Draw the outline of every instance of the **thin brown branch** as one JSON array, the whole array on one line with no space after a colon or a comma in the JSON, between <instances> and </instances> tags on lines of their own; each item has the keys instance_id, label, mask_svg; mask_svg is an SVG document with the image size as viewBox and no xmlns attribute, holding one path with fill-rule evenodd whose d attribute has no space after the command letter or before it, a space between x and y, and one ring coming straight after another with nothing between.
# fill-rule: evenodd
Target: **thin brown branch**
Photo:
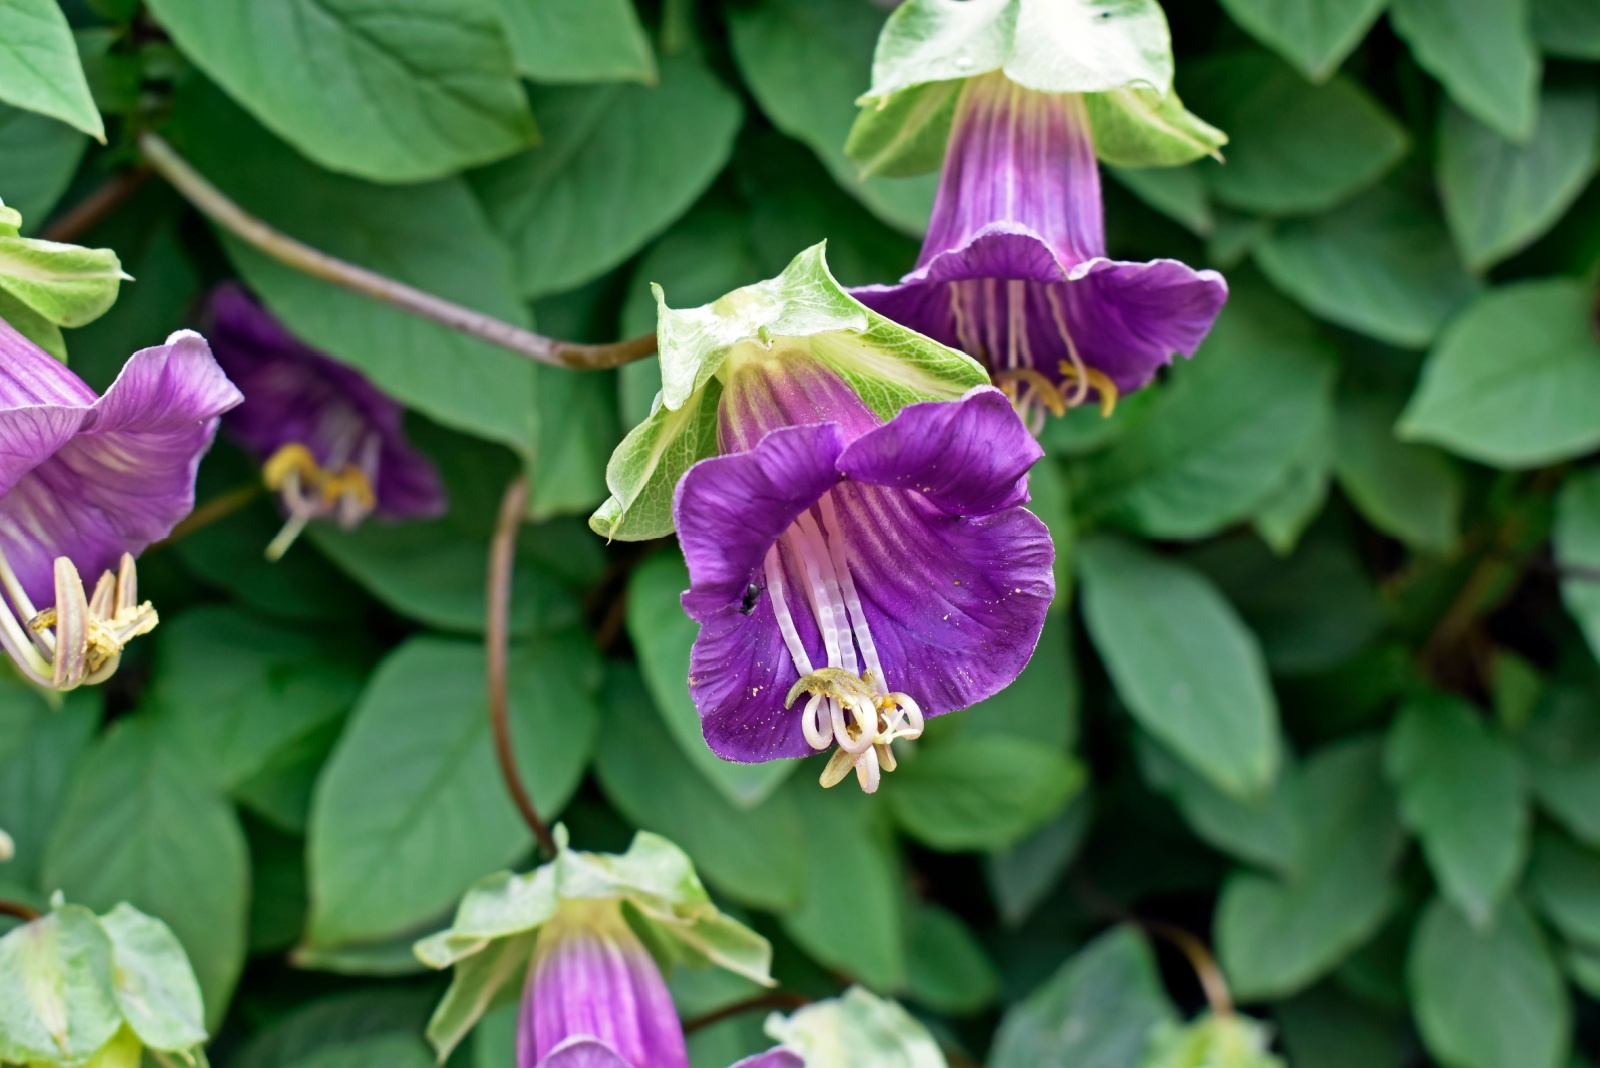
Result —
<instances>
[{"instance_id":1,"label":"thin brown branch","mask_svg":"<svg viewBox=\"0 0 1600 1068\"><path fill-rule=\"evenodd\" d=\"M526 476L519 475L508 486L503 496L491 545L486 592L486 626L485 633L489 713L498 764L508 790L517 809L537 839L541 852L548 858L556 855L557 849L549 828L539 816L516 765L509 721L508 666L510 611L517 535L527 511L529 488Z\"/></svg>"},{"instance_id":2,"label":"thin brown branch","mask_svg":"<svg viewBox=\"0 0 1600 1068\"><path fill-rule=\"evenodd\" d=\"M174 527L167 537L152 545L148 551L153 551L170 545L237 512L255 500L263 490L259 484L251 484L234 489L211 499L198 507Z\"/></svg>"},{"instance_id":3,"label":"thin brown branch","mask_svg":"<svg viewBox=\"0 0 1600 1068\"><path fill-rule=\"evenodd\" d=\"M42 914L36 910L24 904L10 900L0 899L0 915L12 916L25 922L31 922L40 918Z\"/></svg>"},{"instance_id":4,"label":"thin brown branch","mask_svg":"<svg viewBox=\"0 0 1600 1068\"><path fill-rule=\"evenodd\" d=\"M149 131L140 135L139 144L150 167L168 181L189 202L219 226L273 258L297 270L549 365L574 369L600 370L615 367L650 356L657 349L654 335L599 345L583 344L546 337L418 289L368 269L331 256L277 230L244 210L188 163L166 140Z\"/></svg>"},{"instance_id":5,"label":"thin brown branch","mask_svg":"<svg viewBox=\"0 0 1600 1068\"><path fill-rule=\"evenodd\" d=\"M93 228L138 192L154 173L149 166L141 165L120 173L100 186L63 215L58 217L39 233L41 239L70 244Z\"/></svg>"},{"instance_id":6,"label":"thin brown branch","mask_svg":"<svg viewBox=\"0 0 1600 1068\"><path fill-rule=\"evenodd\" d=\"M1198 977L1210 1007L1216 1016L1224 1017L1233 1015L1235 1008L1227 982L1214 956L1202 940L1185 929L1163 921L1146 919L1134 921L1149 932L1166 940L1184 954Z\"/></svg>"},{"instance_id":7,"label":"thin brown branch","mask_svg":"<svg viewBox=\"0 0 1600 1068\"><path fill-rule=\"evenodd\" d=\"M811 1003L811 999L799 994L781 991L771 991L692 1018L683 1024L684 1034L691 1034L727 1019L762 1009L796 1009Z\"/></svg>"}]
</instances>

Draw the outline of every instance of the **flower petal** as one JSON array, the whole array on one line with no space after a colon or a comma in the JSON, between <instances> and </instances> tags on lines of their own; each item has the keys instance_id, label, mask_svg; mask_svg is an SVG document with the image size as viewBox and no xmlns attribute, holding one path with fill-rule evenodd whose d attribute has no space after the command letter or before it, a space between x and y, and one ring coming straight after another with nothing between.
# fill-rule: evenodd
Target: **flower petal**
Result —
<instances>
[{"instance_id":1,"label":"flower petal","mask_svg":"<svg viewBox=\"0 0 1600 1068\"><path fill-rule=\"evenodd\" d=\"M1211 269L1197 271L1171 258L1141 263L1096 259L1075 266L1067 283L1058 287L1074 339L1085 362L1109 375L1124 393L1146 386L1161 366L1170 363L1174 354L1193 355L1209 332L1229 293L1223 275Z\"/></svg>"},{"instance_id":2,"label":"flower petal","mask_svg":"<svg viewBox=\"0 0 1600 1068\"><path fill-rule=\"evenodd\" d=\"M697 619L695 606L705 594L718 602L742 598L770 547L801 513L838 481L837 461L844 448L844 434L837 425L829 423L780 428L767 434L752 450L700 461L681 480L674 497L674 519L690 574L691 590L684 603Z\"/></svg>"},{"instance_id":3,"label":"flower petal","mask_svg":"<svg viewBox=\"0 0 1600 1068\"><path fill-rule=\"evenodd\" d=\"M1028 501L1026 472L1044 453L1000 391L984 386L956 402L918 404L905 407L895 418L852 442L839 459L839 471L852 480L916 491L951 515L983 516Z\"/></svg>"},{"instance_id":4,"label":"flower petal","mask_svg":"<svg viewBox=\"0 0 1600 1068\"><path fill-rule=\"evenodd\" d=\"M165 344L135 352L104 397L79 412L77 432L64 440L40 431L46 423L53 432L66 425L68 408L34 409L34 416L0 412L0 434L10 461L19 468L24 457L9 447L25 440L33 466L12 481L0 503L0 542L30 597L41 607L53 602L52 560L59 555L70 557L90 584L101 572L113 568L123 551L136 554L171 531L172 527L192 510L195 473L214 436L219 415L241 399L198 334L184 330L171 336ZM0 463L0 479L14 472ZM46 444L56 445L52 452L40 453Z\"/></svg>"},{"instance_id":5,"label":"flower petal","mask_svg":"<svg viewBox=\"0 0 1600 1068\"><path fill-rule=\"evenodd\" d=\"M587 1036L578 1036L564 1041L551 1051L549 1055L538 1061L535 1068L644 1068L632 1065L613 1050L609 1045Z\"/></svg>"},{"instance_id":6,"label":"flower petal","mask_svg":"<svg viewBox=\"0 0 1600 1068\"><path fill-rule=\"evenodd\" d=\"M973 518L952 516L915 492L848 481L836 491L837 510L852 574L891 690L905 691L918 702L925 716L966 708L998 692L1016 678L1033 654L1054 590L1054 551L1046 525L1020 506Z\"/></svg>"},{"instance_id":7,"label":"flower petal","mask_svg":"<svg viewBox=\"0 0 1600 1068\"><path fill-rule=\"evenodd\" d=\"M375 490L378 515L394 519L432 518L443 514L448 506L440 477L432 461L411 446L404 433L404 408L356 371L325 356L299 341L238 285L221 285L211 296L212 338L218 361L244 392L246 402L227 416L226 428L261 462L287 443L305 444L320 463L329 464L332 456L353 451L349 441L371 434L378 443Z\"/></svg>"}]
</instances>

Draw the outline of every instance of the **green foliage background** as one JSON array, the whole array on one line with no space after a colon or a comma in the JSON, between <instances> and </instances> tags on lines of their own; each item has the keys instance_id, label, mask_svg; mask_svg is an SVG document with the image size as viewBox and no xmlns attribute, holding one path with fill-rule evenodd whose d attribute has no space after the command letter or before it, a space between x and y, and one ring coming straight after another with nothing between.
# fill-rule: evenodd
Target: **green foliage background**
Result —
<instances>
[{"instance_id":1,"label":"green foliage background","mask_svg":"<svg viewBox=\"0 0 1600 1068\"><path fill-rule=\"evenodd\" d=\"M620 849L637 826L678 841L719 900L774 940L784 987L824 997L849 978L905 1000L954 1051L997 1068L1151 1065L1150 1029L1205 1004L1184 956L1117 923L1134 917L1183 928L1212 945L1236 1000L1270 1022L1293 1066L1570 1068L1600 1047L1600 324L1600 5L1582 0L1168 0L1183 101L1231 136L1226 164L1106 172L1111 255L1176 258L1225 270L1234 295L1201 354L1105 418L1086 410L1049 424L1032 491L1059 549L1060 601L1027 674L984 706L939 720L875 798L815 786L820 763L725 766L705 749L684 683L694 628L676 604L686 573L671 543L604 545L585 528L611 447L646 412L659 379L652 361L601 374L552 370L300 274L213 230L157 178L74 240L115 249L134 281L106 316L66 336L73 369L103 389L129 353L191 323L211 282L241 276L296 334L363 371L409 407L412 436L444 469L453 508L429 524L314 530L278 565L260 559L278 520L265 500L146 556L140 579L164 618L108 685L52 708L16 684L0 689L0 824L17 840L0 895L41 904L53 889L100 911L125 900L170 924L194 960L224 1068L425 1068L421 1026L442 986L409 952L478 876L531 859L532 842L494 772L481 635L486 545L500 491L521 468L532 476L534 518L519 540L512 675L515 747L538 806L586 849ZM846 284L893 280L912 265L936 178L860 180L842 150L887 6L852 0L252 0L62 0L88 79L81 85L52 0L0 0L0 193L34 232L137 163L136 132L154 127L244 208L309 244L488 313L563 338L604 341L653 330L652 280L680 307L774 274L816 240ZM756 1013L696 1033L695 1064L715 1067L764 1046ZM454 1059L478 1068L510 1065L513 1018L501 1009ZM686 1018L749 996L740 982L687 974L674 982ZM254 483L242 454L221 441L201 470L201 501Z\"/></svg>"}]
</instances>

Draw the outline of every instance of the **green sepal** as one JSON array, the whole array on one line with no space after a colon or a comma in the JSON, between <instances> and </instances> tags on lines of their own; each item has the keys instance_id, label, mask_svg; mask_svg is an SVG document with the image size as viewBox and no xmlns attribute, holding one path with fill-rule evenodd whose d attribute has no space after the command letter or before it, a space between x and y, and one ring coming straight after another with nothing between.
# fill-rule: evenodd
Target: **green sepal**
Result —
<instances>
[{"instance_id":1,"label":"green sepal","mask_svg":"<svg viewBox=\"0 0 1600 1068\"><path fill-rule=\"evenodd\" d=\"M176 1054L193 1064L206 1037L200 990L187 956L168 926L122 903L101 918L82 906L64 904L58 899L48 914L15 928L0 939L0 1061L59 1068L123 1068L137 1065L141 1048Z\"/></svg>"},{"instance_id":2,"label":"green sepal","mask_svg":"<svg viewBox=\"0 0 1600 1068\"><path fill-rule=\"evenodd\" d=\"M1285 1061L1270 1052L1271 1034L1265 1025L1249 1017L1235 1014L1218 1015L1208 1012L1187 1023L1164 1022L1153 1031L1142 1068L1285 1068Z\"/></svg>"},{"instance_id":3,"label":"green sepal","mask_svg":"<svg viewBox=\"0 0 1600 1068\"><path fill-rule=\"evenodd\" d=\"M909 177L937 169L944 155L963 80L950 80L922 84L893 95L878 103L865 106L854 121L845 146L846 154L859 164L862 176Z\"/></svg>"},{"instance_id":4,"label":"green sepal","mask_svg":"<svg viewBox=\"0 0 1600 1068\"><path fill-rule=\"evenodd\" d=\"M1133 87L1147 88L1164 95L1171 90L1173 71L1170 30L1157 0L1123 0L1111 6L1100 0L907 0L886 21L874 57L871 87L858 103L876 103L924 83L967 78L999 69L1017 84L1048 93L1093 93Z\"/></svg>"},{"instance_id":5,"label":"green sepal","mask_svg":"<svg viewBox=\"0 0 1600 1068\"><path fill-rule=\"evenodd\" d=\"M1087 95L1086 101L1097 157L1107 165L1138 168L1180 166L1206 156L1221 159L1220 148L1229 141L1226 134L1195 116L1186 109L1175 91L1162 95L1148 89L1131 88Z\"/></svg>"},{"instance_id":6,"label":"green sepal","mask_svg":"<svg viewBox=\"0 0 1600 1068\"><path fill-rule=\"evenodd\" d=\"M0 199L0 237L14 237L19 235L22 222L22 215L16 209L7 206Z\"/></svg>"},{"instance_id":7,"label":"green sepal","mask_svg":"<svg viewBox=\"0 0 1600 1068\"><path fill-rule=\"evenodd\" d=\"M60 327L17 299L4 289L0 287L0 319L5 321L24 337L36 344L64 364L67 360L67 348Z\"/></svg>"},{"instance_id":8,"label":"green sepal","mask_svg":"<svg viewBox=\"0 0 1600 1068\"><path fill-rule=\"evenodd\" d=\"M80 327L102 316L115 302L121 282L132 278L124 273L114 250L89 248L15 236L0 236L0 288L44 319L58 326Z\"/></svg>"},{"instance_id":9,"label":"green sepal","mask_svg":"<svg viewBox=\"0 0 1600 1068\"><path fill-rule=\"evenodd\" d=\"M976 361L873 312L849 295L827 269L824 242L799 254L779 277L736 290L705 307L671 310L657 285L659 357L663 384L649 416L623 439L607 466L607 483L612 495L590 519L592 529L609 538L638 541L672 533L671 500L678 481L691 465L717 453L717 375L743 345L752 353L770 351L780 339L803 344L808 353L846 381L881 419L889 420L908 404L933 400L953 400L989 379Z\"/></svg>"},{"instance_id":10,"label":"green sepal","mask_svg":"<svg viewBox=\"0 0 1600 1068\"><path fill-rule=\"evenodd\" d=\"M1113 8L1086 0L908 0L886 22L875 53L871 89L857 101L862 106L846 145L846 153L861 165L863 175L908 176L936 169L942 157L964 79L998 70L1015 83L1043 92L1087 94L1099 159L1108 164L1133 167L1178 165L1215 152L1227 137L1188 112L1172 90L1173 65L1169 29L1156 0L1130 0Z\"/></svg>"},{"instance_id":11,"label":"green sepal","mask_svg":"<svg viewBox=\"0 0 1600 1068\"><path fill-rule=\"evenodd\" d=\"M431 968L456 968L450 988L429 1023L426 1033L443 1060L512 981L524 974L539 928L553 917L563 900L616 900L622 902L631 925L665 971L680 963L697 967L715 966L770 986L771 945L763 938L719 911L711 901L687 856L669 840L647 832L638 832L626 853L619 855L580 852L567 848L565 829L557 827L557 857L525 875L502 872L482 879L463 896L451 927L415 944L416 957Z\"/></svg>"},{"instance_id":12,"label":"green sepal","mask_svg":"<svg viewBox=\"0 0 1600 1068\"><path fill-rule=\"evenodd\" d=\"M775 1013L765 1022L767 1036L802 1055L806 1068L854 1068L861 1065L895 1065L904 1068L946 1068L947 1062L931 1033L895 1001L878 997L857 985L839 997L805 1006L787 1018Z\"/></svg>"}]
</instances>

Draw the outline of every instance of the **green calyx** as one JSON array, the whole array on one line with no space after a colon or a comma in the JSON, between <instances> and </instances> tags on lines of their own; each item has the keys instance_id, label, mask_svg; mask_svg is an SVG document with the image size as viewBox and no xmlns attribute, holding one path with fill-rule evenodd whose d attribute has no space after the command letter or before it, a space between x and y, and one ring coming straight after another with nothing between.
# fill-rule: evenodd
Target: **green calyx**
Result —
<instances>
[{"instance_id":1,"label":"green calyx","mask_svg":"<svg viewBox=\"0 0 1600 1068\"><path fill-rule=\"evenodd\" d=\"M57 1068L138 1068L142 1050L173 1055L192 1065L205 1063L201 1046L206 1040L201 992L186 954L172 931L163 923L123 903L101 917L82 906L63 904L58 897L49 913L13 929L0 940L0 1062Z\"/></svg>"},{"instance_id":2,"label":"green calyx","mask_svg":"<svg viewBox=\"0 0 1600 1068\"><path fill-rule=\"evenodd\" d=\"M1271 1034L1267 1027L1252 1018L1231 1013L1221 1014L1207 1012L1187 1023L1168 1021L1158 1026L1151 1035L1145 1062L1146 1068L1286 1068L1284 1060L1270 1052Z\"/></svg>"},{"instance_id":3,"label":"green calyx","mask_svg":"<svg viewBox=\"0 0 1600 1068\"><path fill-rule=\"evenodd\" d=\"M539 929L562 911L583 914L583 905L618 902L630 926L666 972L679 963L696 967L717 966L770 986L771 947L765 939L719 911L711 901L686 855L668 839L639 831L626 853L619 855L580 852L568 848L565 828L557 827L558 854L553 860L526 874L503 872L482 879L463 896L451 927L415 944L416 957L435 969L455 968L451 986L428 1024L427 1035L443 1061L500 994L515 996L535 947Z\"/></svg>"},{"instance_id":4,"label":"green calyx","mask_svg":"<svg viewBox=\"0 0 1600 1068\"><path fill-rule=\"evenodd\" d=\"M786 1018L774 1013L764 1025L769 1037L802 1055L806 1068L852 1068L859 1065L897 1065L906 1068L946 1068L947 1062L931 1032L895 1002L875 995L857 985L839 997L807 1005Z\"/></svg>"},{"instance_id":5,"label":"green calyx","mask_svg":"<svg viewBox=\"0 0 1600 1068\"><path fill-rule=\"evenodd\" d=\"M61 327L80 327L100 317L115 303L121 282L131 278L122 271L119 259L112 249L92 249L19 236L23 216L0 202L0 317L29 339L59 359L67 358Z\"/></svg>"},{"instance_id":6,"label":"green calyx","mask_svg":"<svg viewBox=\"0 0 1600 1068\"><path fill-rule=\"evenodd\" d=\"M1217 153L1227 136L1186 111L1172 87L1173 67L1169 29L1157 0L1124 0L1113 5L1102 0L906 0L887 21L877 44L870 89L857 101L862 107L845 148L866 174L907 177L939 166L964 83L976 76L999 70L1013 82L1042 93L1085 93L1099 157L1106 163L1126 167L1174 166Z\"/></svg>"},{"instance_id":7,"label":"green calyx","mask_svg":"<svg viewBox=\"0 0 1600 1068\"><path fill-rule=\"evenodd\" d=\"M649 416L622 440L606 468L610 497L590 519L590 527L608 539L643 540L672 534L671 502L677 482L695 462L718 454L718 406L723 380L742 360L773 352L782 343L791 350L802 350L845 380L881 419L890 419L909 403L954 399L989 380L981 366L968 357L873 312L849 295L828 271L822 243L799 254L779 277L739 289L701 308L675 310L667 307L661 286L657 285L659 355L663 385Z\"/></svg>"}]
</instances>

